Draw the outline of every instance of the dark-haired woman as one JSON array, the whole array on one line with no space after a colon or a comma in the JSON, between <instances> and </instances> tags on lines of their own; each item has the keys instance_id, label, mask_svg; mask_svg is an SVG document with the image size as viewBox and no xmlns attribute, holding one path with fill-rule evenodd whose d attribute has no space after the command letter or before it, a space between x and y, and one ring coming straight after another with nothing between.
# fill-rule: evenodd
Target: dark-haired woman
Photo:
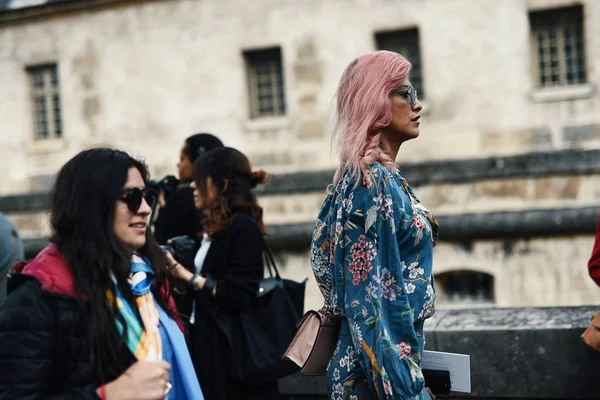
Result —
<instances>
[{"instance_id":1,"label":"dark-haired woman","mask_svg":"<svg viewBox=\"0 0 600 400\"><path fill-rule=\"evenodd\" d=\"M248 159L240 152L231 148L220 148L208 152L196 161L194 173L194 198L196 206L204 211L206 216L204 238L195 260L195 273L188 271L167 253L174 277L188 283L192 291L191 338L192 357L206 400L253 399L277 399L278 394L276 381L257 386L235 381L229 370L228 350L214 316L220 312L234 313L255 304L258 285L263 276L262 237L264 227L261 208L252 189L259 184L267 182L267 174L263 171L252 172Z\"/></svg>"},{"instance_id":2,"label":"dark-haired woman","mask_svg":"<svg viewBox=\"0 0 600 400\"><path fill-rule=\"evenodd\" d=\"M9 286L9 296L0 313L0 399L81 399L194 400L203 398L195 374L188 372L193 368L168 290L164 255L149 233L147 226L153 200L151 195L145 188L148 178L147 166L123 152L109 149L92 149L80 153L64 165L58 174L52 197L51 223L53 231L51 242L33 261L16 265Z\"/></svg>"},{"instance_id":3,"label":"dark-haired woman","mask_svg":"<svg viewBox=\"0 0 600 400\"><path fill-rule=\"evenodd\" d=\"M176 236L186 235L200 242L202 234L202 213L195 207L193 199L193 189L189 186L193 179L193 166L196 159L204 153L213 149L223 147L223 143L216 136L206 133L199 133L191 136L186 139L180 153L180 160L177 165L180 184L175 192L167 198L161 197L159 213L155 225L154 235L159 244L164 244L170 239Z\"/></svg>"}]
</instances>

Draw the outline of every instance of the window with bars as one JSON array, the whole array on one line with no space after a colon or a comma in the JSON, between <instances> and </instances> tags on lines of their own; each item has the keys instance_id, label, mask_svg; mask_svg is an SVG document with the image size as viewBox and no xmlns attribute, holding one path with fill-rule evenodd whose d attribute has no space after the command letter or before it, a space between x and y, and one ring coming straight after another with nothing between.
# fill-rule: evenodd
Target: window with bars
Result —
<instances>
[{"instance_id":1,"label":"window with bars","mask_svg":"<svg viewBox=\"0 0 600 400\"><path fill-rule=\"evenodd\" d=\"M437 290L437 297L440 304L482 303L494 303L494 277L488 274L479 272L464 270L453 271L440 274L435 276L435 282Z\"/></svg>"},{"instance_id":2,"label":"window with bars","mask_svg":"<svg viewBox=\"0 0 600 400\"><path fill-rule=\"evenodd\" d=\"M534 50L532 54L537 77L537 87L550 87L582 84L587 82L585 62L583 23L583 8L579 6L530 13L531 37Z\"/></svg>"},{"instance_id":3,"label":"window with bars","mask_svg":"<svg viewBox=\"0 0 600 400\"><path fill-rule=\"evenodd\" d=\"M249 51L244 52L247 72L250 112L250 117L254 118L285 115L286 111L284 79L283 73L282 62L281 49L278 47L263 50Z\"/></svg>"},{"instance_id":4,"label":"window with bars","mask_svg":"<svg viewBox=\"0 0 600 400\"><path fill-rule=\"evenodd\" d=\"M375 34L376 45L378 50L386 50L393 51L402 55L411 62L412 66L409 78L413 87L417 90L419 99L425 99L423 86L422 66L420 52L419 30L415 28L413 29L399 30L393 31L379 32Z\"/></svg>"},{"instance_id":5,"label":"window with bars","mask_svg":"<svg viewBox=\"0 0 600 400\"><path fill-rule=\"evenodd\" d=\"M30 79L31 92L33 107L35 130L35 140L42 140L62 137L62 125L59 86L58 69L56 64L31 67L27 69Z\"/></svg>"}]
</instances>

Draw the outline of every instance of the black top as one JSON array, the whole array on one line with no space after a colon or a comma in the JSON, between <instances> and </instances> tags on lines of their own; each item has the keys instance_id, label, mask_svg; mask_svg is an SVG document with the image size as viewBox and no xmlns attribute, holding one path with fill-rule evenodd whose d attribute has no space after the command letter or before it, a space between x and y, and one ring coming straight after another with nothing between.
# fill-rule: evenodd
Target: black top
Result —
<instances>
[{"instance_id":1,"label":"black top","mask_svg":"<svg viewBox=\"0 0 600 400\"><path fill-rule=\"evenodd\" d=\"M186 235L198 241L201 239L201 232L203 231L202 222L203 215L195 206L193 198L193 189L188 185L181 185L178 189L168 200L165 206L160 209L155 225L154 235L159 244L166 244L167 240L179 235Z\"/></svg>"}]
</instances>

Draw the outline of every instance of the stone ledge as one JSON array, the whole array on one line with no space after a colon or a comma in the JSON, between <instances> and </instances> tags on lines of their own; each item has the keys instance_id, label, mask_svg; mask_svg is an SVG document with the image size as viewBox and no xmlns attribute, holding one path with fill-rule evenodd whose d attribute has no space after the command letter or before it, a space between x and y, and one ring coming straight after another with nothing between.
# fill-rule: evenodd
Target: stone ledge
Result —
<instances>
[{"instance_id":1,"label":"stone ledge","mask_svg":"<svg viewBox=\"0 0 600 400\"><path fill-rule=\"evenodd\" d=\"M534 398L557 399L600 398L600 381L597 375L600 368L600 353L593 351L583 344L580 337L591 317L600 307L572 307L456 310L438 311L432 321L426 325L427 349L458 353L471 354L472 398Z\"/></svg>"},{"instance_id":2,"label":"stone ledge","mask_svg":"<svg viewBox=\"0 0 600 400\"><path fill-rule=\"evenodd\" d=\"M493 239L503 239L514 240L518 238L583 234L594 234L600 211L600 207L584 207L586 208L550 209L494 212L477 214L439 215L435 217L440 226L440 241L467 241ZM284 249L288 251L295 251L308 248L312 235L313 223L301 223L285 225L268 226L268 231L274 234L266 239L274 250Z\"/></svg>"},{"instance_id":3,"label":"stone ledge","mask_svg":"<svg viewBox=\"0 0 600 400\"><path fill-rule=\"evenodd\" d=\"M600 207L588 207L584 208L556 209L513 211L472 214L436 216L436 218L441 227L440 234L440 241L456 241L467 242L475 240L498 239L515 240L519 238L547 236L594 234L598 218L600 214ZM306 251L310 245L313 226L313 222L293 224L268 226L267 231L272 235L265 238L273 251L298 252ZM46 245L48 239L42 238L24 239L24 246L27 257L32 257Z\"/></svg>"},{"instance_id":4,"label":"stone ledge","mask_svg":"<svg viewBox=\"0 0 600 400\"><path fill-rule=\"evenodd\" d=\"M0 211L6 214L16 212L34 212L38 211L49 210L51 206L50 197L47 193L25 193L27 194L13 195L0 197Z\"/></svg>"},{"instance_id":5,"label":"stone ledge","mask_svg":"<svg viewBox=\"0 0 600 400\"><path fill-rule=\"evenodd\" d=\"M472 391L470 395L454 393L444 398L515 399L600 399L600 381L597 374L600 369L600 353L593 351L583 344L579 336L588 325L590 318L600 307L577 307L453 310L438 311L424 326L427 339L426 349L470 355ZM296 375L280 380L280 390L286 399L300 398L304 395L311 399L326 399L326 392L323 377L308 377Z\"/></svg>"},{"instance_id":6,"label":"stone ledge","mask_svg":"<svg viewBox=\"0 0 600 400\"><path fill-rule=\"evenodd\" d=\"M495 157L480 159L448 160L406 164L402 166L402 171L413 187L437 183L466 183L481 180L554 176L559 175L588 175L600 172L600 150L565 150L553 152L532 153L515 156ZM300 193L324 192L334 176L334 170L323 171L303 172L273 175L269 184L257 188L257 194L262 196L279 195L288 195ZM19 212L36 211L49 208L50 204L47 193L29 193L25 194L0 197L0 212Z\"/></svg>"},{"instance_id":7,"label":"stone ledge","mask_svg":"<svg viewBox=\"0 0 600 400\"><path fill-rule=\"evenodd\" d=\"M407 178L412 187L416 187L436 183L465 183L481 180L535 177L544 177L556 175L568 175L600 173L600 150L563 150L559 151L531 153L513 156L493 157L477 159L445 160L401 164L401 171ZM263 195L287 194L324 191L331 182L335 171L329 171L303 172L274 175L266 186L258 188L257 193Z\"/></svg>"}]
</instances>

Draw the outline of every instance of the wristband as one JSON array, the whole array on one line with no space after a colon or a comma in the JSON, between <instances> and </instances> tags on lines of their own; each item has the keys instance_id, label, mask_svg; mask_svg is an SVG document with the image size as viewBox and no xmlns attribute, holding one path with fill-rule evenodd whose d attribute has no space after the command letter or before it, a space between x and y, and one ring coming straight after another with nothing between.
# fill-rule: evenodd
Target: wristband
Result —
<instances>
[{"instance_id":1,"label":"wristband","mask_svg":"<svg viewBox=\"0 0 600 400\"><path fill-rule=\"evenodd\" d=\"M199 275L195 274L189 279L188 284L188 285L192 290L196 290L196 288L194 286L194 282L197 277L199 277Z\"/></svg>"},{"instance_id":2,"label":"wristband","mask_svg":"<svg viewBox=\"0 0 600 400\"><path fill-rule=\"evenodd\" d=\"M203 287L202 291L205 291L208 295L212 297L213 296L213 292L216 285L216 283L211 277L207 276L205 278L205 283Z\"/></svg>"}]
</instances>

